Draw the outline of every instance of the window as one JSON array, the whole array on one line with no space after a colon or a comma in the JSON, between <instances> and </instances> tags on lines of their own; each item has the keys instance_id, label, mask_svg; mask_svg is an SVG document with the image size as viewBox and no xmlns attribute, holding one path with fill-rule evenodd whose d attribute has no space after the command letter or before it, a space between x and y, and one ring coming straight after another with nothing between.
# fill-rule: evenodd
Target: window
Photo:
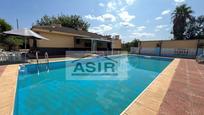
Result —
<instances>
[{"instance_id":1,"label":"window","mask_svg":"<svg viewBox=\"0 0 204 115\"><path fill-rule=\"evenodd\" d=\"M76 44L80 44L80 39L76 39Z\"/></svg>"},{"instance_id":2,"label":"window","mask_svg":"<svg viewBox=\"0 0 204 115\"><path fill-rule=\"evenodd\" d=\"M85 47L91 47L91 42L85 42Z\"/></svg>"}]
</instances>

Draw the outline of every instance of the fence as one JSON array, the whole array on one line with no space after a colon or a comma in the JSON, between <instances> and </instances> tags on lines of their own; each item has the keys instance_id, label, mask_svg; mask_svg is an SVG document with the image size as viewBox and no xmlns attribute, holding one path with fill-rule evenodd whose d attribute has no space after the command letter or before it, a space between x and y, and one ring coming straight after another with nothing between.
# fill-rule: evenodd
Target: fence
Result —
<instances>
[{"instance_id":1,"label":"fence","mask_svg":"<svg viewBox=\"0 0 204 115\"><path fill-rule=\"evenodd\" d=\"M21 52L0 52L0 65L7 64L11 64L16 63L25 62L25 56L24 58Z\"/></svg>"}]
</instances>

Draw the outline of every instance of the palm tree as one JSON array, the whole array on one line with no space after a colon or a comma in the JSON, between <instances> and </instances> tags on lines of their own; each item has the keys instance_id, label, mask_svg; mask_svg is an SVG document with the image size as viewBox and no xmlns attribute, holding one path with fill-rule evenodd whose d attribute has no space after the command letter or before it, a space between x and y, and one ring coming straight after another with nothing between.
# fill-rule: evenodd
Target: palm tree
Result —
<instances>
[{"instance_id":1,"label":"palm tree","mask_svg":"<svg viewBox=\"0 0 204 115\"><path fill-rule=\"evenodd\" d=\"M177 6L173 13L172 14L173 27L173 31L174 39L185 39L185 35L184 34L187 24L188 21L191 20L193 11L191 9L191 7L190 7L185 4L184 4L180 6Z\"/></svg>"}]
</instances>

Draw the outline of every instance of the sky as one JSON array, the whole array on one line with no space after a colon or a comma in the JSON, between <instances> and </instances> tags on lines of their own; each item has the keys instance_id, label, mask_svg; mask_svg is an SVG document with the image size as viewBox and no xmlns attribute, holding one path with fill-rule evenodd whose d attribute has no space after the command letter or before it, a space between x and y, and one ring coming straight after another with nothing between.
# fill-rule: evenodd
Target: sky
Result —
<instances>
[{"instance_id":1,"label":"sky","mask_svg":"<svg viewBox=\"0 0 204 115\"><path fill-rule=\"evenodd\" d=\"M139 39L143 41L148 40L165 40L170 39L173 37L170 33L172 29L171 14L175 8L175 7L184 3L192 7L194 17L195 16L204 15L204 10L203 3L204 5L204 0L0 0L1 5L0 10L0 18L4 19L13 26L14 30L16 27L16 19L19 19L19 28L31 28L33 23L35 23L37 19L39 19L46 14L46 15L51 16L55 16L63 14L68 15L72 15L74 14L82 16L83 19L87 21L91 24L89 31L105 35L114 35L119 34L123 42L128 42L134 39Z\"/></svg>"}]
</instances>

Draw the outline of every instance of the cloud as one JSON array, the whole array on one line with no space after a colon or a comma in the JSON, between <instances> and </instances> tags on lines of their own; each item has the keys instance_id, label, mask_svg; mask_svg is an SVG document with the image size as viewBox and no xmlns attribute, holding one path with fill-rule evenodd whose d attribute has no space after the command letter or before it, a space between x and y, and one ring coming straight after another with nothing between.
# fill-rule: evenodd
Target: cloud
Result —
<instances>
[{"instance_id":1,"label":"cloud","mask_svg":"<svg viewBox=\"0 0 204 115\"><path fill-rule=\"evenodd\" d=\"M164 18L160 16L158 17L156 17L155 20L160 20Z\"/></svg>"},{"instance_id":2,"label":"cloud","mask_svg":"<svg viewBox=\"0 0 204 115\"><path fill-rule=\"evenodd\" d=\"M129 11L121 10L118 12L118 16L119 16L121 20L120 25L127 27L134 27L135 25L129 22L131 21L136 17L133 15L131 15L127 12Z\"/></svg>"},{"instance_id":3,"label":"cloud","mask_svg":"<svg viewBox=\"0 0 204 115\"><path fill-rule=\"evenodd\" d=\"M154 33L144 32L136 32L131 34L137 38L143 38L150 37L154 37L156 35Z\"/></svg>"},{"instance_id":4,"label":"cloud","mask_svg":"<svg viewBox=\"0 0 204 115\"><path fill-rule=\"evenodd\" d=\"M135 25L131 23L127 22L120 22L120 25L127 27L134 27Z\"/></svg>"},{"instance_id":5,"label":"cloud","mask_svg":"<svg viewBox=\"0 0 204 115\"><path fill-rule=\"evenodd\" d=\"M116 10L117 6L117 3L114 1L109 1L107 4L107 11L109 12L113 10Z\"/></svg>"},{"instance_id":6,"label":"cloud","mask_svg":"<svg viewBox=\"0 0 204 115\"><path fill-rule=\"evenodd\" d=\"M104 24L94 27L92 27L88 30L91 32L103 34L108 31L112 30L112 27L109 25L105 25Z\"/></svg>"},{"instance_id":7,"label":"cloud","mask_svg":"<svg viewBox=\"0 0 204 115\"><path fill-rule=\"evenodd\" d=\"M118 14L120 18L123 22L128 22L134 19L136 17L134 15L130 15L127 11L122 11Z\"/></svg>"},{"instance_id":8,"label":"cloud","mask_svg":"<svg viewBox=\"0 0 204 115\"><path fill-rule=\"evenodd\" d=\"M155 29L156 32L160 31L161 29L168 28L168 25L157 25Z\"/></svg>"},{"instance_id":9,"label":"cloud","mask_svg":"<svg viewBox=\"0 0 204 115\"><path fill-rule=\"evenodd\" d=\"M186 2L186 0L174 0L174 1L176 5L176 6L182 4Z\"/></svg>"},{"instance_id":10,"label":"cloud","mask_svg":"<svg viewBox=\"0 0 204 115\"><path fill-rule=\"evenodd\" d=\"M164 30L169 31L170 31L170 28L167 28Z\"/></svg>"},{"instance_id":11,"label":"cloud","mask_svg":"<svg viewBox=\"0 0 204 115\"><path fill-rule=\"evenodd\" d=\"M105 5L106 4L100 3L99 2L99 6L104 7Z\"/></svg>"},{"instance_id":12,"label":"cloud","mask_svg":"<svg viewBox=\"0 0 204 115\"><path fill-rule=\"evenodd\" d=\"M145 26L140 26L135 28L137 28L137 31L142 31L147 27Z\"/></svg>"},{"instance_id":13,"label":"cloud","mask_svg":"<svg viewBox=\"0 0 204 115\"><path fill-rule=\"evenodd\" d=\"M115 22L116 20L115 16L114 16L111 14L107 14L109 13L102 15L102 18L105 20L111 20L111 22Z\"/></svg>"},{"instance_id":14,"label":"cloud","mask_svg":"<svg viewBox=\"0 0 204 115\"><path fill-rule=\"evenodd\" d=\"M106 7L106 11L109 12L116 11L120 9L122 8L120 7L127 8L129 6L133 5L135 1L136 0L110 0L106 3L108 4L103 5Z\"/></svg>"},{"instance_id":15,"label":"cloud","mask_svg":"<svg viewBox=\"0 0 204 115\"><path fill-rule=\"evenodd\" d=\"M136 0L125 0L128 6L129 5L133 5L135 1Z\"/></svg>"},{"instance_id":16,"label":"cloud","mask_svg":"<svg viewBox=\"0 0 204 115\"><path fill-rule=\"evenodd\" d=\"M160 29L168 27L168 25L157 25L156 28Z\"/></svg>"},{"instance_id":17,"label":"cloud","mask_svg":"<svg viewBox=\"0 0 204 115\"><path fill-rule=\"evenodd\" d=\"M173 0L177 3L182 3L186 1L187 0Z\"/></svg>"},{"instance_id":18,"label":"cloud","mask_svg":"<svg viewBox=\"0 0 204 115\"><path fill-rule=\"evenodd\" d=\"M162 15L166 15L170 13L172 11L168 10L164 10L161 14Z\"/></svg>"},{"instance_id":19,"label":"cloud","mask_svg":"<svg viewBox=\"0 0 204 115\"><path fill-rule=\"evenodd\" d=\"M104 21L108 21L115 22L116 20L115 16L109 13L107 13L100 16L98 16L90 15L90 14L85 16L86 19L94 20L98 20L104 22Z\"/></svg>"},{"instance_id":20,"label":"cloud","mask_svg":"<svg viewBox=\"0 0 204 115\"><path fill-rule=\"evenodd\" d=\"M115 33L111 33L112 36L119 35L121 34Z\"/></svg>"}]
</instances>

